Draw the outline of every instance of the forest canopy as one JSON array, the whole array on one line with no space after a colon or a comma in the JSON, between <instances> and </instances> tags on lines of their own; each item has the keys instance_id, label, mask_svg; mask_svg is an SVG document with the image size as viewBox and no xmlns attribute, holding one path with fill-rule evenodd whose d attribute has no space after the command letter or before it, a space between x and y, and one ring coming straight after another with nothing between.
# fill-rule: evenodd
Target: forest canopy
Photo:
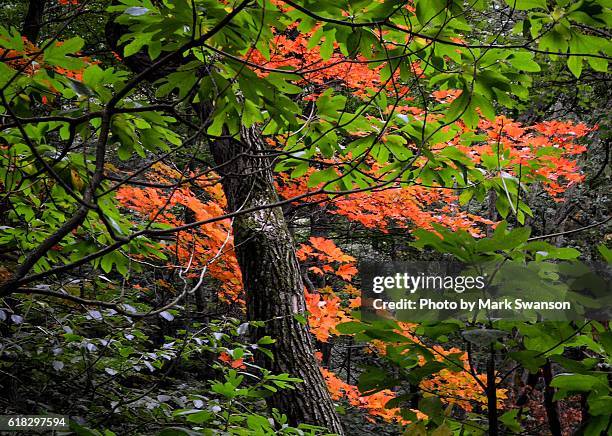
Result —
<instances>
[{"instance_id":1,"label":"forest canopy","mask_svg":"<svg viewBox=\"0 0 612 436\"><path fill-rule=\"evenodd\" d=\"M0 11L0 403L4 416L65 416L59 434L94 435L475 435L607 435L612 429L612 333L610 329L610 86L610 1L599 0L5 0ZM578 304L566 320L550 320L527 306L517 316L496 316L487 309L478 316L405 317L392 310L369 318L371 267L394 274L409 265L435 268L457 262L471 267L488 286L513 292L524 301L539 292Z\"/></svg>"}]
</instances>

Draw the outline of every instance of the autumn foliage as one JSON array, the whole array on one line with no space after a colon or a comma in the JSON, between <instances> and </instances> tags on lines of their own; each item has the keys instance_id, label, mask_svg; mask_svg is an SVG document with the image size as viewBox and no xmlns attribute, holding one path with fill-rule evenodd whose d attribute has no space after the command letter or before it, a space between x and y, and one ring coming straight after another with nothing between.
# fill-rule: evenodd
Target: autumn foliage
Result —
<instances>
[{"instance_id":1,"label":"autumn foliage","mask_svg":"<svg viewBox=\"0 0 612 436\"><path fill-rule=\"evenodd\" d=\"M233 174L225 169L246 156L265 160L265 187L273 195L249 200L256 210L277 208L288 255L281 258L294 267L292 314L248 321L262 325L282 318L284 326L298 326L306 339L305 354L312 359L310 338L315 345L321 373L333 400L366 413L366 420L403 428L431 418L414 403L433 398L467 422L496 404L501 416L519 402L496 363L499 352L491 345L490 369L443 334L428 338L418 324L396 323L387 331L392 339L343 332L343 324L361 324L360 251L335 233L337 229L366 236L377 256L382 253L372 241L387 241L399 234L408 251L418 246L418 235L431 230L445 241L458 234L476 245L497 229L520 228L536 216L527 201L536 196L552 208L586 180L583 164L591 150L584 141L600 127L573 120L545 120L520 113L533 79L527 72L542 71L548 47L528 51L527 46L538 39L527 26L513 29L512 38L531 32L533 41L505 49L498 34L493 49L471 44L469 18L451 16L462 2L431 2L441 15L429 16L423 1L408 1L383 14L377 8L386 2L349 2L345 5L316 4L311 12L292 19L297 9L281 0L237 3L110 1L109 17L124 31L99 60L95 55L98 45L79 37L30 41L11 28L0 34L4 105L0 146L1 173L0 252L18 267L34 252L30 268L12 283L13 271L0 265L1 285L17 283L31 298L27 312L44 298L67 298L73 306L97 308L74 322L92 323L120 313L126 325L153 315L157 321L153 335L139 338L151 349L164 341L168 322L180 323L163 303L183 293L186 308L200 287L214 294L221 316L245 317L247 299L233 233L234 217L248 213L235 206L225 177L250 178L253 174ZM213 332L203 354L189 349L212 369L264 378L269 375L265 365L249 375L261 344L255 339L245 354L220 345L225 339L221 330ZM364 361L374 361L381 372L394 363L390 356L413 360L397 370L404 375L434 367L415 383L407 376L393 387L365 389L352 371L348 348ZM565 45L552 51L577 79L586 63L598 74L606 57L571 56L576 45L587 51L588 44L566 35ZM611 398L603 387L599 404L588 405L588 394L566 398L560 418L576 426L588 410L607 407ZM537 8L536 20L559 14L546 30L554 35L579 3L548 10L552 2L514 2L521 12ZM540 424L556 400L517 380L526 405ZM53 317L62 330L57 341L86 355L98 348L66 327L73 319ZM243 152L219 166L214 146L247 145L253 136L268 149ZM586 360L567 366L596 374L597 340L573 344ZM555 337L529 356L538 362L537 376L558 345ZM63 15L91 6L80 0L57 0L48 8ZM130 333L103 345L117 348L124 361L135 354ZM199 299L197 319L180 326L186 337L211 321ZM171 371L191 344L183 337L182 350L154 368ZM348 343L345 364L332 361L332 347ZM99 363L107 376L117 375L110 358L100 355ZM523 349L518 328L506 348ZM437 18L459 21L449 34ZM334 230L317 229L316 217L324 217ZM63 351L59 346L51 368L58 373ZM501 248L478 254L511 258ZM270 24L265 8L271 4L278 22ZM519 245L550 237L524 235ZM20 314L11 312L11 327L24 321ZM151 311L138 314L126 297L132 291L132 304ZM499 67L497 71L480 60L488 55ZM418 394L408 408L405 389ZM38 248L51 240L50 248L36 259ZM606 323L592 327L605 339ZM304 301L295 289L295 283L304 284ZM242 339L248 335L238 327L231 334ZM515 89L520 105L507 102ZM223 390L231 398L240 383ZM209 418L204 408L192 420ZM535 256L546 257L550 253L537 247ZM563 349L554 364L565 365ZM147 307L157 297L160 310ZM447 259L452 251L431 254ZM442 32L433 37L429 23ZM1 324L9 314L0 307ZM218 29L214 25L225 17L228 21ZM545 394L554 391L545 379ZM151 283L163 291L154 296ZM264 347L275 340L264 335ZM396 11L406 20L397 25ZM291 385L277 380L280 390ZM150 267L151 274L136 273Z\"/></svg>"},{"instance_id":2,"label":"autumn foliage","mask_svg":"<svg viewBox=\"0 0 612 436\"><path fill-rule=\"evenodd\" d=\"M476 128L470 130L461 120L443 129L453 133L445 142L433 145L430 151L435 156L445 153L452 147L466 155L471 165L484 173L486 180L509 179L539 183L554 200L561 201L564 191L585 179L575 159L587 150L576 141L593 130L582 124L554 121L526 125L499 115L494 120L480 119ZM432 229L434 223L455 230L462 229L479 238L496 225L496 221L476 213L467 212L462 204L460 191L437 185L430 185L417 178L415 183L406 185L398 181L379 189L334 197L315 193L321 186L312 186L308 179L319 170L312 167L296 178L285 172L277 174L276 187L285 200L304 196L315 208L324 203L327 212L367 229L386 233L393 229ZM245 57L259 75L265 76L275 69L290 67L302 74L298 84L311 87L305 100L316 100L327 87L342 86L358 99L365 99L370 91L381 87L380 66L372 67L360 57L351 59L334 45L309 46L309 39L318 29L301 34L295 25L276 35L270 45L270 54L252 50ZM358 273L356 259L345 252L330 239L313 235L297 248L297 257L309 274L328 279L332 285L305 292L310 330L320 343L330 342L338 333L337 325L353 320L350 312L360 305L359 291L351 283ZM142 219L174 226L186 224L187 210L192 220L200 221L222 215L225 210L225 200L214 175L203 177L186 174L192 181L174 189L122 187L117 192L118 200ZM211 277L221 283L220 296L227 301L241 301L241 279L232 246L230 222L226 220L177 234L176 240L165 242L165 250L174 256L167 266L182 269L188 277L198 276L195 271L206 266ZM466 353L456 348L435 345L429 349L440 362L452 355L458 356L459 368L440 370L435 376L424 379L418 386L425 395L434 395L467 412L486 409L486 396L481 387L487 376L472 369ZM397 395L388 389L373 393L360 392L357 386L347 383L326 367L321 369L332 397L369 412L369 419L378 418L404 425L410 422L401 416L398 409L384 406ZM147 178L154 183L170 184L181 179L181 174L165 165L157 164ZM419 120L440 118L418 107L397 104L387 110ZM434 90L430 97L442 104L451 103L461 95L461 90ZM223 352L218 359L233 368L244 368L243 361ZM329 167L349 161L354 155L320 159ZM414 325L405 325L405 330L398 332L418 344L424 345L414 333ZM380 341L371 341L368 350L384 356L387 344ZM375 178L382 168L369 157L370 177ZM392 127L381 138L383 144L398 139ZM501 409L507 396L505 389L498 389L497 397ZM480 135L473 145L463 145L465 135ZM428 157L419 157L414 163L416 170L428 164ZM272 147L282 143L286 137L267 138ZM426 415L415 409L417 419L427 419ZM407 147L416 151L416 144L406 143ZM321 50L328 50L325 59L321 59ZM354 130L354 138L362 134ZM426 363L421 355L421 366Z\"/></svg>"},{"instance_id":3,"label":"autumn foliage","mask_svg":"<svg viewBox=\"0 0 612 436\"><path fill-rule=\"evenodd\" d=\"M169 262L168 267L180 269L186 277L198 277L201 273L202 267L214 279L220 283L219 295L222 299L232 301L240 298L241 288L241 276L233 250L230 220L225 220L203 225L196 229L178 233L175 239L165 243L165 251L175 257ZM224 214L225 199L219 184L215 183L216 175L202 178L195 177L193 183L169 192L161 188L139 188L128 186L119 187L116 198L125 206L138 213L141 218L153 222L176 226L186 223L186 215L191 215L193 220L201 221ZM181 178L180 173L163 164L156 164L150 176L150 180L160 184L168 184Z\"/></svg>"}]
</instances>

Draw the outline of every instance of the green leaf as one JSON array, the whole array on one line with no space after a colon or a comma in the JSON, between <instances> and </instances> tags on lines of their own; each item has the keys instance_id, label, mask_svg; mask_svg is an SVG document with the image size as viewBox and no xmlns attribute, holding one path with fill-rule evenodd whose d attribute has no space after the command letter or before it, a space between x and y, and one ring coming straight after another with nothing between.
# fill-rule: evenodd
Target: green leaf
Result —
<instances>
[{"instance_id":1,"label":"green leaf","mask_svg":"<svg viewBox=\"0 0 612 436\"><path fill-rule=\"evenodd\" d=\"M472 96L469 89L464 88L460 96L451 103L446 113L444 120L447 123L451 123L459 119L463 120L469 128L474 128L477 124L478 120L478 116L472 103Z\"/></svg>"},{"instance_id":2,"label":"green leaf","mask_svg":"<svg viewBox=\"0 0 612 436\"><path fill-rule=\"evenodd\" d=\"M333 167L331 167L324 170L317 171L312 174L311 175L308 181L308 187L315 187L322 183L328 182L337 178L338 178L338 175Z\"/></svg>"},{"instance_id":3,"label":"green leaf","mask_svg":"<svg viewBox=\"0 0 612 436\"><path fill-rule=\"evenodd\" d=\"M517 69L528 72L538 72L542 70L539 64L533 60L533 54L528 52L518 52L516 53L512 53L507 59L510 64Z\"/></svg>"},{"instance_id":4,"label":"green leaf","mask_svg":"<svg viewBox=\"0 0 612 436\"><path fill-rule=\"evenodd\" d=\"M500 417L500 421L510 430L515 433L519 433L523 430L517 418L519 409L515 409L510 411L506 412Z\"/></svg>"},{"instance_id":5,"label":"green leaf","mask_svg":"<svg viewBox=\"0 0 612 436\"><path fill-rule=\"evenodd\" d=\"M334 48L335 36L336 29L331 29L331 30L324 32L324 41L321 45L320 52L321 58L324 60L328 60L331 56L333 52Z\"/></svg>"},{"instance_id":6,"label":"green leaf","mask_svg":"<svg viewBox=\"0 0 612 436\"><path fill-rule=\"evenodd\" d=\"M308 50L312 50L321 40L324 34L324 26L320 26L314 33L310 38L308 42L307 47Z\"/></svg>"},{"instance_id":7,"label":"green leaf","mask_svg":"<svg viewBox=\"0 0 612 436\"><path fill-rule=\"evenodd\" d=\"M540 38L539 49L556 53L565 53L568 48L568 38L567 29L559 25L557 25L551 30L546 33Z\"/></svg>"},{"instance_id":8,"label":"green leaf","mask_svg":"<svg viewBox=\"0 0 612 436\"><path fill-rule=\"evenodd\" d=\"M260 345L267 345L275 343L276 341L269 336L265 336L258 340L257 344Z\"/></svg>"},{"instance_id":9,"label":"green leaf","mask_svg":"<svg viewBox=\"0 0 612 436\"><path fill-rule=\"evenodd\" d=\"M295 314L294 315L294 319L296 319L299 323L303 325L307 325L308 323L307 319L304 315L297 313Z\"/></svg>"},{"instance_id":10,"label":"green leaf","mask_svg":"<svg viewBox=\"0 0 612 436\"><path fill-rule=\"evenodd\" d=\"M595 416L601 415L605 415L610 416L612 413L612 397L607 395L606 396L598 397L593 399L589 399L588 403L589 409L589 414Z\"/></svg>"},{"instance_id":11,"label":"green leaf","mask_svg":"<svg viewBox=\"0 0 612 436\"><path fill-rule=\"evenodd\" d=\"M540 352L532 350L525 350L509 353L509 357L515 360L521 364L532 373L537 373L540 367L546 363L546 359L542 356Z\"/></svg>"},{"instance_id":12,"label":"green leaf","mask_svg":"<svg viewBox=\"0 0 612 436\"><path fill-rule=\"evenodd\" d=\"M84 64L82 60L72 57L66 56L69 54L73 54L82 48L84 44L84 40L78 36L65 41L52 43L44 50L44 61L49 64L58 66L70 70L80 69Z\"/></svg>"},{"instance_id":13,"label":"green leaf","mask_svg":"<svg viewBox=\"0 0 612 436\"><path fill-rule=\"evenodd\" d=\"M244 127L248 128L256 123L263 122L263 117L260 109L255 103L250 100L246 99L244 102L244 106L242 114L242 122Z\"/></svg>"},{"instance_id":14,"label":"green leaf","mask_svg":"<svg viewBox=\"0 0 612 436\"><path fill-rule=\"evenodd\" d=\"M588 57L587 60L592 69L598 72L602 72L606 73L608 70L608 60L606 59L594 57Z\"/></svg>"},{"instance_id":15,"label":"green leaf","mask_svg":"<svg viewBox=\"0 0 612 436\"><path fill-rule=\"evenodd\" d=\"M114 260L114 258L113 253L110 254L102 257L101 260L100 265L102 269L105 273L110 273Z\"/></svg>"},{"instance_id":16,"label":"green leaf","mask_svg":"<svg viewBox=\"0 0 612 436\"><path fill-rule=\"evenodd\" d=\"M360 392L365 393L378 391L396 386L399 382L395 380L384 370L378 367L368 366L363 373L359 376L358 387Z\"/></svg>"},{"instance_id":17,"label":"green leaf","mask_svg":"<svg viewBox=\"0 0 612 436\"><path fill-rule=\"evenodd\" d=\"M430 20L435 22L441 20L446 16L442 12L447 6L447 0L419 0L416 5L416 15L418 20L420 24L424 26L430 22Z\"/></svg>"},{"instance_id":18,"label":"green leaf","mask_svg":"<svg viewBox=\"0 0 612 436\"><path fill-rule=\"evenodd\" d=\"M424 397L419 400L418 406L418 410L422 412L431 417L443 415L443 406L441 400L436 396L430 396L428 397Z\"/></svg>"},{"instance_id":19,"label":"green leaf","mask_svg":"<svg viewBox=\"0 0 612 436\"><path fill-rule=\"evenodd\" d=\"M567 61L567 65L569 69L576 78L579 78L581 74L582 70L583 58L582 56L569 56Z\"/></svg>"},{"instance_id":20,"label":"green leaf","mask_svg":"<svg viewBox=\"0 0 612 436\"><path fill-rule=\"evenodd\" d=\"M13 28L6 29L4 26L0 26L0 47L2 47L10 50L23 51L24 49L24 44L20 32Z\"/></svg>"},{"instance_id":21,"label":"green leaf","mask_svg":"<svg viewBox=\"0 0 612 436\"><path fill-rule=\"evenodd\" d=\"M411 382L418 385L423 379L437 373L442 370L448 367L446 363L435 361L431 361L423 365L413 369L409 372L408 378Z\"/></svg>"},{"instance_id":22,"label":"green leaf","mask_svg":"<svg viewBox=\"0 0 612 436\"><path fill-rule=\"evenodd\" d=\"M504 220L496 227L495 233L491 237L478 240L476 243L476 250L481 253L486 252L492 252L500 250L510 250L519 246L527 241L532 230L528 227L518 227L509 232L506 232L507 224Z\"/></svg>"},{"instance_id":23,"label":"green leaf","mask_svg":"<svg viewBox=\"0 0 612 436\"><path fill-rule=\"evenodd\" d=\"M442 424L430 433L430 436L453 436L453 433L450 428L446 424Z\"/></svg>"},{"instance_id":24,"label":"green leaf","mask_svg":"<svg viewBox=\"0 0 612 436\"><path fill-rule=\"evenodd\" d=\"M201 436L201 433L193 431L189 429L180 427L167 427L160 431L156 436L194 436L198 435Z\"/></svg>"},{"instance_id":25,"label":"green leaf","mask_svg":"<svg viewBox=\"0 0 612 436\"><path fill-rule=\"evenodd\" d=\"M607 263L612 263L612 249L608 248L606 245L602 244L597 247L600 253Z\"/></svg>"},{"instance_id":26,"label":"green leaf","mask_svg":"<svg viewBox=\"0 0 612 436\"><path fill-rule=\"evenodd\" d=\"M142 34L133 39L131 42L124 47L124 57L128 57L140 51L141 48L149 43L150 39L150 35L146 34Z\"/></svg>"},{"instance_id":27,"label":"green leaf","mask_svg":"<svg viewBox=\"0 0 612 436\"><path fill-rule=\"evenodd\" d=\"M302 92L302 88L292 84L287 81L296 77L294 76L290 77L287 75L280 73L275 72L267 75L267 80L282 92L290 94L297 94Z\"/></svg>"},{"instance_id":28,"label":"green leaf","mask_svg":"<svg viewBox=\"0 0 612 436\"><path fill-rule=\"evenodd\" d=\"M94 94L93 93L89 87L80 82L77 81L69 78L68 83L69 85L76 94L82 96L91 96Z\"/></svg>"},{"instance_id":29,"label":"green leaf","mask_svg":"<svg viewBox=\"0 0 612 436\"><path fill-rule=\"evenodd\" d=\"M546 0L505 0L508 5L513 8L517 10L543 9L548 10Z\"/></svg>"},{"instance_id":30,"label":"green leaf","mask_svg":"<svg viewBox=\"0 0 612 436\"><path fill-rule=\"evenodd\" d=\"M188 414L186 420L193 423L198 424L202 424L209 421L213 418L214 415L211 412L203 410L190 414Z\"/></svg>"},{"instance_id":31,"label":"green leaf","mask_svg":"<svg viewBox=\"0 0 612 436\"><path fill-rule=\"evenodd\" d=\"M609 416L597 416L590 419L587 426L584 431L584 436L601 436L606 428L607 428L609 424L610 418Z\"/></svg>"},{"instance_id":32,"label":"green leaf","mask_svg":"<svg viewBox=\"0 0 612 436\"><path fill-rule=\"evenodd\" d=\"M99 436L102 434L101 433L95 430L90 429L80 425L74 421L70 421L69 426L72 431L78 436Z\"/></svg>"},{"instance_id":33,"label":"green leaf","mask_svg":"<svg viewBox=\"0 0 612 436\"><path fill-rule=\"evenodd\" d=\"M460 205L464 205L468 204L471 199L474 195L475 191L472 189L464 189L461 193L459 197L459 201Z\"/></svg>"},{"instance_id":34,"label":"green leaf","mask_svg":"<svg viewBox=\"0 0 612 436\"><path fill-rule=\"evenodd\" d=\"M587 392L599 386L607 387L600 379L594 376L582 374L562 374L555 376L550 385L567 391L578 391Z\"/></svg>"},{"instance_id":35,"label":"green leaf","mask_svg":"<svg viewBox=\"0 0 612 436\"><path fill-rule=\"evenodd\" d=\"M359 322L348 322L340 324L336 325L336 330L341 333L344 334L351 334L360 333L366 330L366 326L363 324Z\"/></svg>"},{"instance_id":36,"label":"green leaf","mask_svg":"<svg viewBox=\"0 0 612 436\"><path fill-rule=\"evenodd\" d=\"M319 114L326 117L334 120L338 119L340 111L344 108L346 101L346 97L339 95L333 95L333 89L329 89L322 93L319 97L316 102L317 109Z\"/></svg>"},{"instance_id":37,"label":"green leaf","mask_svg":"<svg viewBox=\"0 0 612 436\"><path fill-rule=\"evenodd\" d=\"M423 423L419 422L410 425L406 428L402 434L404 436L427 436L427 430Z\"/></svg>"},{"instance_id":38,"label":"green leaf","mask_svg":"<svg viewBox=\"0 0 612 436\"><path fill-rule=\"evenodd\" d=\"M473 99L473 106L479 109L486 119L491 120L491 121L495 119L496 113L494 108L489 99L481 95L474 94Z\"/></svg>"},{"instance_id":39,"label":"green leaf","mask_svg":"<svg viewBox=\"0 0 612 436\"><path fill-rule=\"evenodd\" d=\"M502 194L497 196L496 203L495 203L497 211L498 211L502 218L506 218L508 215L510 211L510 207L511 207L506 196Z\"/></svg>"}]
</instances>

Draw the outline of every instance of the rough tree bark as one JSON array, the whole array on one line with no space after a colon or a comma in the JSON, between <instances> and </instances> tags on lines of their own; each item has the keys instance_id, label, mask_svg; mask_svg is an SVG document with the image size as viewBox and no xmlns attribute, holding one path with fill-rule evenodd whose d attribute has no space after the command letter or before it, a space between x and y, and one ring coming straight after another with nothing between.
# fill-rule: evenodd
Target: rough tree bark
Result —
<instances>
[{"instance_id":1,"label":"rough tree bark","mask_svg":"<svg viewBox=\"0 0 612 436\"><path fill-rule=\"evenodd\" d=\"M276 339L273 349L275 360L271 361L263 356L259 363L264 367L274 372L285 372L305 380L292 391L282 391L270 398L269 405L277 408L288 415L292 423L305 422L323 426L336 433L343 434L343 430L315 358L312 340L307 328L295 318L296 313L303 315L305 310L304 287L292 239L280 207L245 214L235 217L233 225L235 250L242 273L246 297L248 319L266 321L266 325L257 332L256 336L269 335ZM274 203L278 201L269 160L264 157L265 145L257 128L242 128L241 140L216 141L210 146L216 165L223 165L222 182L230 211L235 211Z\"/></svg>"}]
</instances>

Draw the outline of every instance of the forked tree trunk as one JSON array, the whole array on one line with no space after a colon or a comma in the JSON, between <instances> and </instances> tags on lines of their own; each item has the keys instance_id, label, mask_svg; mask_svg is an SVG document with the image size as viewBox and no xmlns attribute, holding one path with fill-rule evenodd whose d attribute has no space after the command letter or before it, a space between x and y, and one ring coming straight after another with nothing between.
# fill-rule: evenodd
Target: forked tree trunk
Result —
<instances>
[{"instance_id":1,"label":"forked tree trunk","mask_svg":"<svg viewBox=\"0 0 612 436\"><path fill-rule=\"evenodd\" d=\"M249 320L266 321L265 325L256 332L257 337L268 335L277 340L272 349L275 357L273 361L263 356L258 360L260 365L276 373L284 372L304 380L293 390L282 390L269 399L268 404L286 414L292 424L303 422L324 426L330 431L343 435L339 419L314 355L313 342L306 326L298 321L294 315L304 315L305 310L304 287L292 239L280 206L239 215L233 222L235 252L242 272ZM230 212L276 203L278 200L269 159L265 158L265 146L257 128L242 129L241 140L216 141L210 147L216 165L224 165L221 172L223 185Z\"/></svg>"}]
</instances>

